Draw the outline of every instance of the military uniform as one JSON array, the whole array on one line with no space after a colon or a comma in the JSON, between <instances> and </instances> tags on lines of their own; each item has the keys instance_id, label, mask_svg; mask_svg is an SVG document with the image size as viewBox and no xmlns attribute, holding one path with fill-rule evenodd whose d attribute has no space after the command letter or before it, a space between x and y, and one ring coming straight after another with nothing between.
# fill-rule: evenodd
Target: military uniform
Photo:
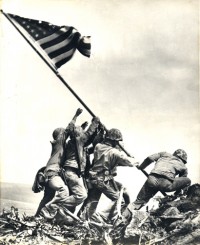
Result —
<instances>
[{"instance_id":1,"label":"military uniform","mask_svg":"<svg viewBox=\"0 0 200 245\"><path fill-rule=\"evenodd\" d=\"M63 203L69 194L69 191L63 180L60 176L60 166L63 160L64 154L65 143L67 138L67 134L64 128L59 128L55 130L57 131L57 133L55 140L51 142L52 146L52 151L51 156L47 164L45 169L44 174L46 181L46 187L47 185L49 190L50 189L54 190L56 193L52 200L46 204L44 208L43 207L41 211L42 215L46 216L50 214L49 218L54 216L57 211L58 208L57 203Z\"/></svg>"},{"instance_id":2,"label":"military uniform","mask_svg":"<svg viewBox=\"0 0 200 245\"><path fill-rule=\"evenodd\" d=\"M132 167L134 166L132 158L128 157L117 149L113 147L108 143L103 142L96 145L94 152L93 166L89 172L89 179L91 186L87 200L87 203L85 203L85 214L86 218L90 218L95 213L100 198L102 194L106 195L109 199L113 201L112 209L114 210L117 203L118 197L119 199L120 184L116 183L114 179L113 173L115 172L114 169L116 170L116 166L127 166Z\"/></svg>"},{"instance_id":3,"label":"military uniform","mask_svg":"<svg viewBox=\"0 0 200 245\"><path fill-rule=\"evenodd\" d=\"M82 173L84 173L86 166L86 151L85 147L88 143L95 132L99 124L99 119L94 119L88 129L85 131L82 130L81 127L75 127L74 131L74 135L71 140L69 140L66 146L66 156L65 161L63 167L65 171L64 173L69 190L70 188L71 195L66 198L65 200L65 204L64 204L70 211L74 211L75 207L80 204L86 199L87 195L87 191L84 185L83 179L79 177L81 177Z\"/></svg>"},{"instance_id":4,"label":"military uniform","mask_svg":"<svg viewBox=\"0 0 200 245\"><path fill-rule=\"evenodd\" d=\"M41 210L40 214L46 217L47 218L53 218L56 214L58 209L58 205L65 203L66 198L69 196L69 190L62 178L60 173L60 169L63 163L65 156L65 151L64 153L66 141L68 137L70 131L72 130L76 120L82 111L81 109L78 109L75 115L70 123L69 123L67 128L58 128L53 131L53 135L52 135L54 140L51 142L52 146L52 150L50 159L49 160L46 165L44 172L45 181L48 188L53 190L56 192L55 195L52 200L45 205Z\"/></svg>"},{"instance_id":5,"label":"military uniform","mask_svg":"<svg viewBox=\"0 0 200 245\"><path fill-rule=\"evenodd\" d=\"M141 189L133 205L134 209L139 209L147 203L158 191L169 192L175 191L179 192L182 189L187 187L191 184L191 180L187 176L188 172L185 164L187 161L187 155L183 150L179 149L172 154L166 152L162 152L154 154L146 158L143 162L138 168L143 169L145 168L153 162L156 162L154 167L152 171L151 171L147 180ZM180 177L176 177L177 174Z\"/></svg>"}]
</instances>

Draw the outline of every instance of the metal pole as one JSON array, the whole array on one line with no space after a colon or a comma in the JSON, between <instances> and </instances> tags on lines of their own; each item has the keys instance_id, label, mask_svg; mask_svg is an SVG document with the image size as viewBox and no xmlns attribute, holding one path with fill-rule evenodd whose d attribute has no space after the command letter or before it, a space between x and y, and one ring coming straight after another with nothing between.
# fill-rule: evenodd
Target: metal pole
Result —
<instances>
[{"instance_id":1,"label":"metal pole","mask_svg":"<svg viewBox=\"0 0 200 245\"><path fill-rule=\"evenodd\" d=\"M90 109L83 101L75 92L67 83L64 79L55 68L50 65L49 63L41 54L27 38L20 30L15 24L9 17L6 13L3 12L3 10L0 10L1 12L9 21L16 29L22 36L27 42L34 50L46 64L54 73L60 80L69 90L76 98L85 108L89 113L92 117L95 117L95 115ZM120 148L129 156L131 155L119 144ZM105 130L107 131L106 127Z\"/></svg>"}]
</instances>

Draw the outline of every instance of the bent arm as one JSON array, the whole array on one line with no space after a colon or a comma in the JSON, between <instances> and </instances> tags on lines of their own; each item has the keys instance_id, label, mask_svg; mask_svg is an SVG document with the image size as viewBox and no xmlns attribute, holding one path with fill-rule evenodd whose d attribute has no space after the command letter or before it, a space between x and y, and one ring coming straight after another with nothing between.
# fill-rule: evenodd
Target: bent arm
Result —
<instances>
[{"instance_id":1,"label":"bent arm","mask_svg":"<svg viewBox=\"0 0 200 245\"><path fill-rule=\"evenodd\" d=\"M98 117L94 117L92 120L91 124L90 125L82 137L82 141L85 145L87 142L90 138L92 136L95 134L100 122L99 118Z\"/></svg>"},{"instance_id":2,"label":"bent arm","mask_svg":"<svg viewBox=\"0 0 200 245\"><path fill-rule=\"evenodd\" d=\"M133 167L137 165L138 163L134 157L129 157L124 154L121 152L116 152L114 156L116 165L118 166L122 166Z\"/></svg>"},{"instance_id":3,"label":"bent arm","mask_svg":"<svg viewBox=\"0 0 200 245\"><path fill-rule=\"evenodd\" d=\"M151 164L151 163L156 161L160 158L166 155L168 153L164 152L158 152L160 153L153 154L149 156L142 162L140 166L138 166L138 170L139 169L143 170L144 169Z\"/></svg>"}]
</instances>

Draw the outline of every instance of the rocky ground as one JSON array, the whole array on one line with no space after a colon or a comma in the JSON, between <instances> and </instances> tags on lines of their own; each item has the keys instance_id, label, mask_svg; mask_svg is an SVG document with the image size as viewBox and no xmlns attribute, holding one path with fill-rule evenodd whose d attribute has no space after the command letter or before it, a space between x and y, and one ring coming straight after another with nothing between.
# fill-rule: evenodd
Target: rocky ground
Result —
<instances>
[{"instance_id":1,"label":"rocky ground","mask_svg":"<svg viewBox=\"0 0 200 245\"><path fill-rule=\"evenodd\" d=\"M71 217L65 220L61 215L51 222L42 218L36 219L35 217L24 214L20 214L20 211L14 207L10 207L2 210L0 217L0 244L4 245L17 244L53 244L88 245L86 244L131 245L155 244L162 245L170 244L179 245L188 244L192 245L200 244L200 184L195 184L190 187L186 195L174 196L169 196L158 199L160 207L154 210L140 211L136 211L132 210L132 216L129 221L130 216L125 211L123 214L113 226L101 217L97 216L89 222L84 222L78 219Z\"/></svg>"}]
</instances>

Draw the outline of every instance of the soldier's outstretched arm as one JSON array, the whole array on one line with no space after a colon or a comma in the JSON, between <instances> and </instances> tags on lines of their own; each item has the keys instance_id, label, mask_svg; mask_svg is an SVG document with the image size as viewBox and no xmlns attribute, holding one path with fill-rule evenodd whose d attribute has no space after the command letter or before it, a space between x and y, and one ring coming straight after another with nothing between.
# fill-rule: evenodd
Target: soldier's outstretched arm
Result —
<instances>
[{"instance_id":1,"label":"soldier's outstretched arm","mask_svg":"<svg viewBox=\"0 0 200 245\"><path fill-rule=\"evenodd\" d=\"M68 125L66 129L66 131L73 131L77 117L81 114L83 110L79 108L78 108L70 123Z\"/></svg>"},{"instance_id":2,"label":"soldier's outstretched arm","mask_svg":"<svg viewBox=\"0 0 200 245\"><path fill-rule=\"evenodd\" d=\"M76 121L77 117L81 114L83 110L79 108L78 108L73 118L72 117L72 121Z\"/></svg>"},{"instance_id":3,"label":"soldier's outstretched arm","mask_svg":"<svg viewBox=\"0 0 200 245\"><path fill-rule=\"evenodd\" d=\"M91 136L94 135L100 123L100 121L99 117L94 117L92 120L92 121L88 128L84 134L83 136L82 134L82 141L86 143Z\"/></svg>"}]
</instances>

